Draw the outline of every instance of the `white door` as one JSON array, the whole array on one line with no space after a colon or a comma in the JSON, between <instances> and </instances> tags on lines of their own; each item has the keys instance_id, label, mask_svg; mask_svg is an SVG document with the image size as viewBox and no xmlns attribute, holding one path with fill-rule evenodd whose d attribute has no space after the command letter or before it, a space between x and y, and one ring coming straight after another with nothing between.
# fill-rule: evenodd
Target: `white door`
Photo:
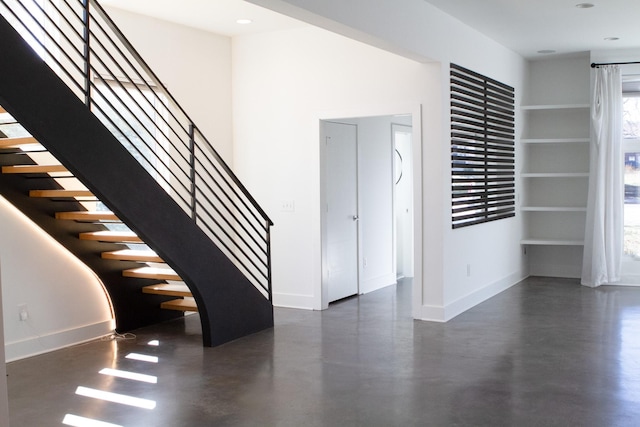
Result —
<instances>
[{"instance_id":1,"label":"white door","mask_svg":"<svg viewBox=\"0 0 640 427\"><path fill-rule=\"evenodd\" d=\"M357 197L357 127L353 125L328 122L323 122L323 134L325 147L324 178L325 191L324 222L325 226L324 275L323 285L327 287L328 302L332 302L358 293L358 220Z\"/></svg>"}]
</instances>

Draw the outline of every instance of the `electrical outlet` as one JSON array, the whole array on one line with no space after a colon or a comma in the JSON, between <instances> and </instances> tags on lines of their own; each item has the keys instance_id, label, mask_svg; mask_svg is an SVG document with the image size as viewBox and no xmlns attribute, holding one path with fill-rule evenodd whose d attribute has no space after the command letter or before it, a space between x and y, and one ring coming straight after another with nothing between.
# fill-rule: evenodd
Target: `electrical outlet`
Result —
<instances>
[{"instance_id":1,"label":"electrical outlet","mask_svg":"<svg viewBox=\"0 0 640 427\"><path fill-rule=\"evenodd\" d=\"M294 212L295 210L295 202L292 200L283 200L282 199L280 208L281 212Z\"/></svg>"},{"instance_id":2,"label":"electrical outlet","mask_svg":"<svg viewBox=\"0 0 640 427\"><path fill-rule=\"evenodd\" d=\"M367 267L367 258L363 258L363 267Z\"/></svg>"},{"instance_id":3,"label":"electrical outlet","mask_svg":"<svg viewBox=\"0 0 640 427\"><path fill-rule=\"evenodd\" d=\"M20 304L19 306L18 304L18 309L19 317L20 321L24 321L28 320L29 316L27 304Z\"/></svg>"},{"instance_id":4,"label":"electrical outlet","mask_svg":"<svg viewBox=\"0 0 640 427\"><path fill-rule=\"evenodd\" d=\"M471 268L470 264L467 264L466 269L467 277L470 277L471 275Z\"/></svg>"}]
</instances>

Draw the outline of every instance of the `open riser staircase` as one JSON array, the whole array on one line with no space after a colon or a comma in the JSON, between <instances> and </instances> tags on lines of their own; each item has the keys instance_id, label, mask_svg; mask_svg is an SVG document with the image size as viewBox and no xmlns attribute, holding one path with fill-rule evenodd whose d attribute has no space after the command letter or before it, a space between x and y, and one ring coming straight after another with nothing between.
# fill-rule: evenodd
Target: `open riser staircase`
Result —
<instances>
[{"instance_id":1,"label":"open riser staircase","mask_svg":"<svg viewBox=\"0 0 640 427\"><path fill-rule=\"evenodd\" d=\"M82 78L75 84L71 74L61 75L70 59L50 63L59 57L60 46L43 52L23 32L33 33L33 23L16 24L25 12L16 11L24 2L0 0L0 133L0 193L97 273L112 299L118 331L125 331L182 315L183 311L198 311L201 319L204 345L214 346L273 326L269 232L272 223L179 106L106 15L95 1L83 0L49 1L57 17L50 22L71 21L60 10L66 6L72 15L95 28L100 18L114 34L109 39L123 55L127 69L155 82L147 88L161 90L159 110L145 116L163 119L151 130L139 126L142 108L133 97L111 99L117 91L105 92L99 81L118 60L86 26L75 32L81 38ZM98 54L90 47L100 45L110 59L94 67ZM154 150L138 149L150 139L142 133L154 134ZM54 36L44 34L57 44L61 34L69 42L69 28ZM122 65L112 75L128 74ZM47 48L49 43L39 40L40 48ZM129 77L131 85L140 80ZM132 63L142 63L137 70Z\"/></svg>"},{"instance_id":2,"label":"open riser staircase","mask_svg":"<svg viewBox=\"0 0 640 427\"><path fill-rule=\"evenodd\" d=\"M179 315L163 311L174 310L184 312L197 312L197 306L189 289L175 272L133 232L112 213L63 166L32 137L0 106L0 193L30 217L43 229L60 241L95 272L108 286L110 295L116 300L117 315L120 329L129 330L152 321L164 321ZM140 298L139 293L165 296L165 298ZM10 137L6 135L17 134L22 136Z\"/></svg>"}]
</instances>

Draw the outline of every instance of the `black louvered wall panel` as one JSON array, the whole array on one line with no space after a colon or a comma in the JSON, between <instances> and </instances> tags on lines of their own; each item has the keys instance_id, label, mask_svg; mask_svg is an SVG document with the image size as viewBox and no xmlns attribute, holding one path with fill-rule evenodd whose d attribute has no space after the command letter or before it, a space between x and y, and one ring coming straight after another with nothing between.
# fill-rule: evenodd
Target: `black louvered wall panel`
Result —
<instances>
[{"instance_id":1,"label":"black louvered wall panel","mask_svg":"<svg viewBox=\"0 0 640 427\"><path fill-rule=\"evenodd\" d=\"M514 137L514 88L457 65L451 64L450 72L451 86L451 148L452 182L452 227L457 228L515 216L515 160Z\"/></svg>"}]
</instances>

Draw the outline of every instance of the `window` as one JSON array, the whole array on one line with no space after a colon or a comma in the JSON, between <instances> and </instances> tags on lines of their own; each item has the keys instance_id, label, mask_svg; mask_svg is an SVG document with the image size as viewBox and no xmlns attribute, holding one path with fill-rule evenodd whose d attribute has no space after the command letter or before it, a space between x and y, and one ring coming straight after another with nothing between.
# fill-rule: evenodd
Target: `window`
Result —
<instances>
[{"instance_id":1,"label":"window","mask_svg":"<svg viewBox=\"0 0 640 427\"><path fill-rule=\"evenodd\" d=\"M94 106L99 107L93 109L96 115L132 155L167 191L170 177L168 170L168 144L166 136L168 133L166 123L168 113L166 100L153 92L145 85L136 85L124 82L112 81L103 78L95 81Z\"/></svg>"},{"instance_id":2,"label":"window","mask_svg":"<svg viewBox=\"0 0 640 427\"><path fill-rule=\"evenodd\" d=\"M640 98L637 93L623 93L623 127L624 177L624 249L625 261L634 263L640 260Z\"/></svg>"},{"instance_id":3,"label":"window","mask_svg":"<svg viewBox=\"0 0 640 427\"><path fill-rule=\"evenodd\" d=\"M458 228L515 216L514 88L454 64L451 64L450 72L451 88L452 228Z\"/></svg>"}]
</instances>

